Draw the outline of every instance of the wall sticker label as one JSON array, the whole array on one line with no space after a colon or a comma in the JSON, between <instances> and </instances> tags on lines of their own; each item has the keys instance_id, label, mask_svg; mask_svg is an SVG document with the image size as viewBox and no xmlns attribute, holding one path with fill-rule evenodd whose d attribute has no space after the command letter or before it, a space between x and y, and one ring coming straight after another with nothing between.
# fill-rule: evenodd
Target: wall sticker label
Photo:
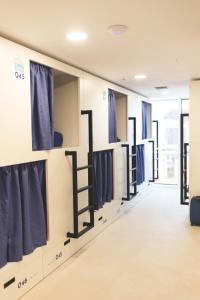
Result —
<instances>
[{"instance_id":1,"label":"wall sticker label","mask_svg":"<svg viewBox=\"0 0 200 300\"><path fill-rule=\"evenodd\" d=\"M22 61L18 59L16 59L14 65L15 77L18 79L24 80L25 79L24 70L24 66Z\"/></svg>"},{"instance_id":2,"label":"wall sticker label","mask_svg":"<svg viewBox=\"0 0 200 300\"><path fill-rule=\"evenodd\" d=\"M103 100L106 100L107 98L107 93L104 89L103 94Z\"/></svg>"}]
</instances>

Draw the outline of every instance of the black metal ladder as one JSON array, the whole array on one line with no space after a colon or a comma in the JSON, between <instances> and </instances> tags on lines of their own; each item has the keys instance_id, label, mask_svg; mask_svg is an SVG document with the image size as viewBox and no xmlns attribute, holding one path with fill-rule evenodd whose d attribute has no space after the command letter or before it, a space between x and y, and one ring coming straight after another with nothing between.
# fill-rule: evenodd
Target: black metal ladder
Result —
<instances>
[{"instance_id":1,"label":"black metal ladder","mask_svg":"<svg viewBox=\"0 0 200 300\"><path fill-rule=\"evenodd\" d=\"M184 199L187 200L189 199L189 192L188 175L188 161L189 147L189 143L184 143L183 161L183 181L184 195Z\"/></svg>"},{"instance_id":2,"label":"black metal ladder","mask_svg":"<svg viewBox=\"0 0 200 300\"><path fill-rule=\"evenodd\" d=\"M152 179L149 180L149 182L155 182L155 159L153 158L155 158L154 154L155 150L155 144L154 140L151 140L148 142L152 144Z\"/></svg>"},{"instance_id":3,"label":"black metal ladder","mask_svg":"<svg viewBox=\"0 0 200 300\"><path fill-rule=\"evenodd\" d=\"M69 232L67 233L67 237L74 238L78 238L80 237L94 227L94 211L93 188L93 174L92 176L93 168L93 127L92 114L92 110L82 110L81 115L88 115L88 124L89 140L88 165L77 167L77 151L65 151L65 156L71 156L72 158L73 185L73 221L74 231L73 233ZM78 172L86 169L88 170L88 185L80 188L78 188ZM78 199L78 195L82 192L88 190L88 205L85 207L79 210ZM89 222L84 222L83 225L84 228L79 232L79 216L86 212L89 212L90 218Z\"/></svg>"},{"instance_id":4,"label":"black metal ladder","mask_svg":"<svg viewBox=\"0 0 200 300\"><path fill-rule=\"evenodd\" d=\"M154 182L159 179L159 124L158 120L153 120L152 123L156 125L156 134L155 141L153 140L151 140L148 142L152 144L152 179L149 180L149 182ZM155 145L156 143L156 147Z\"/></svg>"},{"instance_id":5,"label":"black metal ladder","mask_svg":"<svg viewBox=\"0 0 200 300\"><path fill-rule=\"evenodd\" d=\"M155 124L156 128L156 146L154 150L155 151L154 154L154 158L155 164L156 166L154 170L155 174L154 176L154 180L158 180L159 178L159 121L157 120L153 120L152 123Z\"/></svg>"},{"instance_id":6,"label":"black metal ladder","mask_svg":"<svg viewBox=\"0 0 200 300\"><path fill-rule=\"evenodd\" d=\"M185 120L189 117L189 114L187 113L183 114L181 114L180 119L180 182L180 196L181 204L184 205L189 205L189 192L188 173L188 163L189 147L189 143L187 142L185 142L184 131L184 124Z\"/></svg>"},{"instance_id":7,"label":"black metal ladder","mask_svg":"<svg viewBox=\"0 0 200 300\"><path fill-rule=\"evenodd\" d=\"M133 121L133 144L131 147L131 152L130 154L129 144L122 144L122 147L126 148L126 167L127 175L126 173L127 180L126 193L127 193L126 197L123 197L122 200L129 201L137 194L137 156L136 137L136 117L129 117L129 121ZM131 192L131 187L135 188L133 192ZM131 159L131 169L130 166L130 157ZM130 178L132 178L131 182L130 183Z\"/></svg>"}]
</instances>

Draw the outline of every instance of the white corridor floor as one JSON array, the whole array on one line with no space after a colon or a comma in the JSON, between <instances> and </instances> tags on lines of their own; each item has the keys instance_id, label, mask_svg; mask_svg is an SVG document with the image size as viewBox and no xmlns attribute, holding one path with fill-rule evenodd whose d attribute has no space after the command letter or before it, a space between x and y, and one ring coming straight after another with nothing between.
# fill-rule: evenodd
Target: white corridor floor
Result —
<instances>
[{"instance_id":1,"label":"white corridor floor","mask_svg":"<svg viewBox=\"0 0 200 300\"><path fill-rule=\"evenodd\" d=\"M54 272L21 299L26 300L114 300L200 300L200 228L190 226L189 219L189 207L179 205L179 194L177 189L162 186L154 185L136 205L108 228L94 240L76 255L72 263L67 262Z\"/></svg>"}]
</instances>

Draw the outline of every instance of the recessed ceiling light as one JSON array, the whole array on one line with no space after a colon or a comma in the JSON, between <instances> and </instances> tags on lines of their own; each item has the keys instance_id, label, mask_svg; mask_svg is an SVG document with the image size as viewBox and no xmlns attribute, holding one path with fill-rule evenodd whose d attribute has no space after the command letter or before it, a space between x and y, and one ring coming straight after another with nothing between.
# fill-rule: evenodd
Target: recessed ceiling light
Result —
<instances>
[{"instance_id":1,"label":"recessed ceiling light","mask_svg":"<svg viewBox=\"0 0 200 300\"><path fill-rule=\"evenodd\" d=\"M81 41L87 39L88 36L87 35L85 32L71 32L66 35L67 39L74 41Z\"/></svg>"},{"instance_id":2,"label":"recessed ceiling light","mask_svg":"<svg viewBox=\"0 0 200 300\"><path fill-rule=\"evenodd\" d=\"M167 95L171 92L168 90L165 90L161 91L162 95Z\"/></svg>"},{"instance_id":3,"label":"recessed ceiling light","mask_svg":"<svg viewBox=\"0 0 200 300\"><path fill-rule=\"evenodd\" d=\"M122 35L128 30L128 26L124 25L113 25L108 28L108 32L114 35L118 36Z\"/></svg>"},{"instance_id":4,"label":"recessed ceiling light","mask_svg":"<svg viewBox=\"0 0 200 300\"><path fill-rule=\"evenodd\" d=\"M138 74L134 76L134 78L139 80L142 79L146 79L147 76L144 74Z\"/></svg>"}]
</instances>

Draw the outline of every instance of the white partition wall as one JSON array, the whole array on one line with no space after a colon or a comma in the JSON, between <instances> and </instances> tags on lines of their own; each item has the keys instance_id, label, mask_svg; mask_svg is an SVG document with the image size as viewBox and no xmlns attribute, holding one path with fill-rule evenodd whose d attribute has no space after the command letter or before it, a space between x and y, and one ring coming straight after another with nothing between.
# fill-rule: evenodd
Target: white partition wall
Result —
<instances>
[{"instance_id":1,"label":"white partition wall","mask_svg":"<svg viewBox=\"0 0 200 300\"><path fill-rule=\"evenodd\" d=\"M200 195L199 173L200 167L200 155L199 157L200 149L200 132L199 127L200 105L200 80L195 80L190 82L190 98L189 121L190 127L189 134L190 156L189 154L190 159L189 166L189 175L190 193L190 197Z\"/></svg>"},{"instance_id":2,"label":"white partition wall","mask_svg":"<svg viewBox=\"0 0 200 300\"><path fill-rule=\"evenodd\" d=\"M143 98L134 93L60 62L4 39L0 39L0 77L2 84L0 90L0 123L1 127L0 134L1 145L0 158L0 167L35 161L46 160L47 227L48 235L47 245L37 249L29 255L23 257L22 261L15 263L9 263L4 267L0 269L0 299L11 300L17 299L69 258L109 224L115 220L124 210L132 205L121 201L125 191L125 163L123 150L120 144L130 142L130 138L128 122L128 116L137 116L137 143L141 143L141 102ZM103 208L95 212L95 226L79 239L67 238L67 232L73 231L73 196L72 189L73 185L72 166L71 158L64 155L66 150L77 151L78 162L79 166L87 164L88 144L88 125L87 118L81 114L81 110L93 110L93 141L94 151L113 149L113 156L114 192L113 201L105 204ZM54 130L62 133L64 138L63 146L46 151L32 151L31 108L30 83L30 65L31 61L53 68L54 74L55 95ZM117 110L120 142L110 144L108 138L108 89L114 90L117 94ZM78 176L79 187L87 185L88 179L87 171L83 171ZM87 192L80 195L80 209L87 204ZM87 212L80 216L80 228L84 221L88 220Z\"/></svg>"}]
</instances>

